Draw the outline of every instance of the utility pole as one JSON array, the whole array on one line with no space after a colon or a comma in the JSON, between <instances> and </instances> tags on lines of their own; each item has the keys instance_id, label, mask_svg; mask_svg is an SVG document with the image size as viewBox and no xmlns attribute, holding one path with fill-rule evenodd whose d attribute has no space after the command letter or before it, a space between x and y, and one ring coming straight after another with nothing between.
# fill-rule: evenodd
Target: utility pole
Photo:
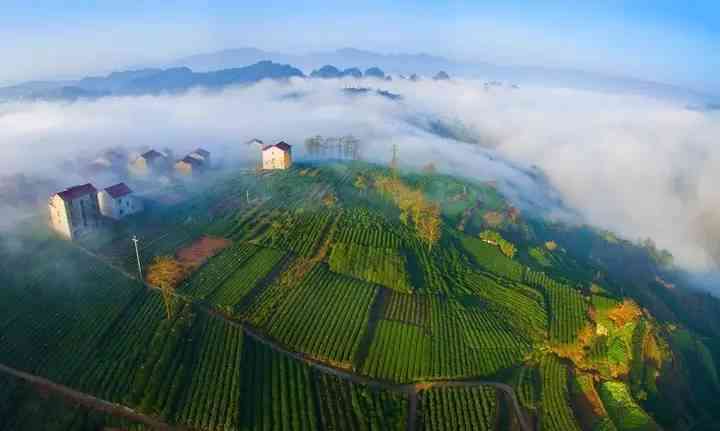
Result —
<instances>
[{"instance_id":1,"label":"utility pole","mask_svg":"<svg viewBox=\"0 0 720 431\"><path fill-rule=\"evenodd\" d=\"M394 143L393 148L393 155L390 167L392 171L393 170L395 174L396 173L398 166L398 161L399 163L398 156L398 145Z\"/></svg>"},{"instance_id":2,"label":"utility pole","mask_svg":"<svg viewBox=\"0 0 720 431\"><path fill-rule=\"evenodd\" d=\"M246 201L248 205L250 202L249 195L249 191L250 190L246 189Z\"/></svg>"},{"instance_id":3,"label":"utility pole","mask_svg":"<svg viewBox=\"0 0 720 431\"><path fill-rule=\"evenodd\" d=\"M133 235L132 240L134 244L136 255L138 270L138 275L141 283L143 279L142 274L142 269L141 262L139 257L139 253L138 244L139 240L137 239L136 235Z\"/></svg>"}]
</instances>

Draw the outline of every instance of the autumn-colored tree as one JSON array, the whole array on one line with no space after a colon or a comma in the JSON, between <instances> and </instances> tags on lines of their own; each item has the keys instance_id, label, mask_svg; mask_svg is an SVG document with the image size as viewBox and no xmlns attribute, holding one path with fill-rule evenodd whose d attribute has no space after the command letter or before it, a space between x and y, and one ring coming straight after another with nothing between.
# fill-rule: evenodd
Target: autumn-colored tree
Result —
<instances>
[{"instance_id":1,"label":"autumn-colored tree","mask_svg":"<svg viewBox=\"0 0 720 431\"><path fill-rule=\"evenodd\" d=\"M421 217L415 221L417 225L417 228L421 238L427 242L429 250L438 241L441 235L441 230L440 207L436 202L428 205L425 205L420 213Z\"/></svg>"},{"instance_id":2,"label":"autumn-colored tree","mask_svg":"<svg viewBox=\"0 0 720 431\"><path fill-rule=\"evenodd\" d=\"M337 203L337 198L334 193L330 192L326 192L328 193L325 193L322 199L323 204L327 207L329 208L334 207Z\"/></svg>"},{"instance_id":3,"label":"autumn-colored tree","mask_svg":"<svg viewBox=\"0 0 720 431\"><path fill-rule=\"evenodd\" d=\"M174 306L174 289L185 277L187 273L186 267L180 262L171 256L159 256L154 258L154 262L150 265L146 279L148 283L161 289L165 305L166 315L168 319L172 318Z\"/></svg>"},{"instance_id":4,"label":"autumn-colored tree","mask_svg":"<svg viewBox=\"0 0 720 431\"><path fill-rule=\"evenodd\" d=\"M364 191L367 187L367 183L365 179L362 175L358 175L354 183L354 186L359 189Z\"/></svg>"},{"instance_id":5,"label":"autumn-colored tree","mask_svg":"<svg viewBox=\"0 0 720 431\"><path fill-rule=\"evenodd\" d=\"M403 224L407 224L412 220L418 235L422 239L428 242L430 248L439 238L441 233L440 224L440 208L437 204L428 202L421 190L414 190L396 177L380 176L375 178L375 185L379 191L389 196L397 206L400 211L400 219Z\"/></svg>"}]
</instances>

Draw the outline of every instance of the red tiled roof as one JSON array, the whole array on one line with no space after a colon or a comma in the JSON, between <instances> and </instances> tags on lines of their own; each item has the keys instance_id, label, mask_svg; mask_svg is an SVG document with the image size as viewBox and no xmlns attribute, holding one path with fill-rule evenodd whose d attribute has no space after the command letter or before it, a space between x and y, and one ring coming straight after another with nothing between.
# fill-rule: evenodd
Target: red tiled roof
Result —
<instances>
[{"instance_id":1,"label":"red tiled roof","mask_svg":"<svg viewBox=\"0 0 720 431\"><path fill-rule=\"evenodd\" d=\"M133 192L125 183L122 182L109 187L104 189L113 199L127 195Z\"/></svg>"},{"instance_id":2,"label":"red tiled roof","mask_svg":"<svg viewBox=\"0 0 720 431\"><path fill-rule=\"evenodd\" d=\"M290 145L283 141L280 142L276 144L264 146L261 151L264 151L273 147L276 147L286 152L290 151L291 147Z\"/></svg>"},{"instance_id":3,"label":"red tiled roof","mask_svg":"<svg viewBox=\"0 0 720 431\"><path fill-rule=\"evenodd\" d=\"M71 187L56 194L66 201L73 200L86 195L89 194L97 193L97 190L92 184L89 183L85 184Z\"/></svg>"}]
</instances>

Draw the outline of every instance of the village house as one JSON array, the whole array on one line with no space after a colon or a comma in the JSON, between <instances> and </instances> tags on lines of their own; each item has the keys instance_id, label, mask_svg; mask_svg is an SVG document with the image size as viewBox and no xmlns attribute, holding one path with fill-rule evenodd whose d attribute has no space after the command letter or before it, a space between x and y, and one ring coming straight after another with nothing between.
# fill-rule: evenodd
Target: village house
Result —
<instances>
[{"instance_id":1,"label":"village house","mask_svg":"<svg viewBox=\"0 0 720 431\"><path fill-rule=\"evenodd\" d=\"M268 145L262 148L262 168L267 170L278 169L288 169L292 164L292 159L291 146L283 141L273 145Z\"/></svg>"},{"instance_id":2,"label":"village house","mask_svg":"<svg viewBox=\"0 0 720 431\"><path fill-rule=\"evenodd\" d=\"M188 154L188 156L196 159L201 161L207 167L209 167L211 162L210 161L210 152L204 149L200 148Z\"/></svg>"},{"instance_id":3,"label":"village house","mask_svg":"<svg viewBox=\"0 0 720 431\"><path fill-rule=\"evenodd\" d=\"M180 175L188 177L201 173L204 170L205 166L203 161L189 155L184 158L180 160L175 163L175 171Z\"/></svg>"},{"instance_id":4,"label":"village house","mask_svg":"<svg viewBox=\"0 0 720 431\"><path fill-rule=\"evenodd\" d=\"M88 183L87 184L71 187L63 191L53 194L49 200L50 222L51 227L57 232L68 239L73 240L98 228L101 222L97 193L95 187Z\"/></svg>"},{"instance_id":5,"label":"village house","mask_svg":"<svg viewBox=\"0 0 720 431\"><path fill-rule=\"evenodd\" d=\"M263 141L257 138L254 138L246 143L248 146L256 148L259 150L263 150L262 149L265 145Z\"/></svg>"},{"instance_id":6,"label":"village house","mask_svg":"<svg viewBox=\"0 0 720 431\"><path fill-rule=\"evenodd\" d=\"M149 150L141 155L130 164L129 170L134 174L140 176L154 175L164 173L168 168L169 163L166 155L155 150Z\"/></svg>"},{"instance_id":7,"label":"village house","mask_svg":"<svg viewBox=\"0 0 720 431\"><path fill-rule=\"evenodd\" d=\"M133 192L125 183L122 182L106 188L98 193L98 199L101 214L116 220L139 212L143 210L143 205L139 198L135 196Z\"/></svg>"}]
</instances>

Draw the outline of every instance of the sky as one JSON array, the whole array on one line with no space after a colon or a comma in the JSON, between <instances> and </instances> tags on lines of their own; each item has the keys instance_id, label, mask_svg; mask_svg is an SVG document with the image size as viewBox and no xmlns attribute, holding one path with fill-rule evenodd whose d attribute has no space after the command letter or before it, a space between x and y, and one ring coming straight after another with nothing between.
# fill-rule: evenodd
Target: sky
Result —
<instances>
[{"instance_id":1,"label":"sky","mask_svg":"<svg viewBox=\"0 0 720 431\"><path fill-rule=\"evenodd\" d=\"M42 79L67 79L149 64L157 64L187 55L248 46L269 50L297 53L350 47L387 53L422 52L468 62L487 62L504 65L521 65L574 69L617 76L626 76L678 85L709 93L720 94L720 2L709 0L682 2L671 0L653 0L580 2L565 0L542 2L528 0L506 1L462 1L400 0L389 2L376 0L323 2L318 0L296 1L119 1L37 0L32 2L4 0L0 17L0 83Z\"/></svg>"}]
</instances>

